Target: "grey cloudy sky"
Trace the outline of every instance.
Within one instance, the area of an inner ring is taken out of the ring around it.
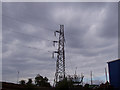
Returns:
[[[20,73],[20,80],[23,79],[27,80],[29,78],[34,78],[38,73],[49,78],[51,83],[53,81],[55,72],[55,68],[56,58],[52,59],[51,56],[52,52],[58,48],[52,46],[52,41],[57,39],[57,37],[54,37],[53,33],[55,30],[59,30],[59,25],[64,23],[65,29],[65,34],[66,42],[65,46],[66,56],[66,71],[67,75],[71,74],[73,75],[77,66],[77,75],[83,73],[85,77],[85,81],[88,82],[90,77],[90,71],[93,70],[93,76],[94,80],[98,80],[105,81],[104,68],[107,67],[107,62],[118,58],[118,6],[117,2],[108,3],[108,2],[85,2],[67,3],[63,2],[59,3],[45,2],[47,3],[41,2],[17,2],[19,3],[11,2],[3,2],[2,5],[2,33],[3,37],[2,46],[3,77],[3,81],[16,82],[17,80],[17,71],[21,72]]]

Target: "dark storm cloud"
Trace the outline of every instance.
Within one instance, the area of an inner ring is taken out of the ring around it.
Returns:
[[[24,3],[26,2],[13,3],[7,2],[9,3],[3,3],[3,10],[2,14],[3,24],[3,74],[3,80],[11,81],[14,77],[13,72],[16,73],[18,69],[23,74],[23,78],[26,79],[29,77],[34,77],[38,73],[39,73],[53,80],[55,69],[55,59],[51,59],[51,52],[57,49],[52,46],[52,40],[57,40],[57,37],[54,37],[53,33],[55,30],[59,30],[59,24],[65,24],[65,35],[66,41],[65,45],[66,51],[66,67],[68,74],[73,73],[75,67],[78,67],[78,73],[84,72],[84,74],[88,77],[90,70],[94,70],[98,76],[102,76],[104,72],[102,69],[106,66],[106,62],[112,59],[117,58],[117,24],[118,20],[117,15],[117,3],[87,3],[89,2],[83,3],[84,2],[76,3],[44,3],[42,2],[38,3],[32,2],[34,3]],[[14,78],[13,82],[17,80]],[[70,64],[70,60],[71,62],[73,64]]]

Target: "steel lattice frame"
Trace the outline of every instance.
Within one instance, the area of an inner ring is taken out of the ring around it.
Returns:
[[[56,68],[55,79],[55,83],[56,83],[64,79],[65,77],[65,57],[64,44],[65,40],[64,35],[64,25],[60,25],[60,30],[58,31],[55,31],[55,36],[56,34],[56,32],[59,33],[59,41],[54,41],[52,42],[57,42],[58,44],[58,51],[53,52],[56,53],[57,53],[57,57]]]

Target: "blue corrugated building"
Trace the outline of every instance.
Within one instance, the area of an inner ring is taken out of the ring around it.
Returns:
[[[110,84],[116,88],[119,88],[119,90],[120,90],[120,63],[120,59],[115,60],[110,62],[108,62],[109,73],[109,76]]]

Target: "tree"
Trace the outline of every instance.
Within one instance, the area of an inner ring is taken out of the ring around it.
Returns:
[[[29,78],[27,84],[26,82],[26,86],[27,90],[34,90],[35,86],[32,82],[33,82],[31,78]]]
[[[48,78],[46,76],[44,79],[45,82],[48,82]]]
[[[28,85],[32,85],[32,80],[33,79],[29,78],[27,84]]]
[[[50,87],[50,83],[48,82],[48,78],[47,77],[43,78],[41,75],[37,74],[37,76],[35,78],[35,82],[36,86],[43,87]]]
[[[84,87],[85,88],[89,88],[90,85],[89,84],[85,84]]]
[[[37,74],[37,76],[35,78],[35,83],[37,86],[41,86],[41,82],[43,81],[43,77],[41,75]]]
[[[73,81],[71,80],[67,80],[67,78],[63,79],[62,81],[60,81],[56,84],[56,88],[59,90],[63,89],[64,87],[66,89],[74,87],[73,85]]]
[[[19,83],[22,85],[25,85],[25,80],[21,80]]]

